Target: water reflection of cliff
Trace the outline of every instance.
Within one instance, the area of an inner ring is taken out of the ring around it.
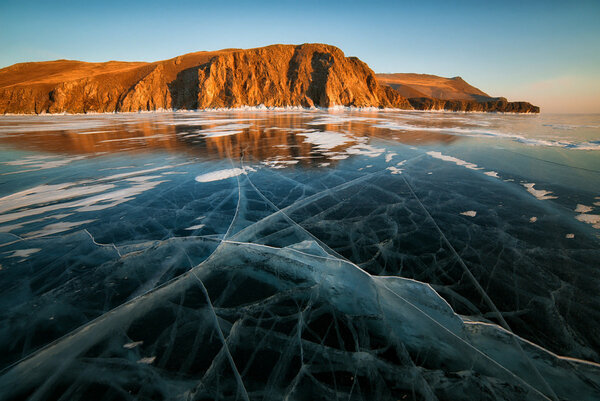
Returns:
[[[356,119],[349,118],[333,119],[324,114],[315,115],[308,113],[264,113],[232,112],[230,113],[126,115],[112,116],[94,116],[85,121],[85,116],[54,116],[48,119],[48,124],[38,120],[33,124],[25,118],[14,121],[1,121],[0,126],[3,133],[0,137],[0,143],[18,149],[49,152],[84,154],[113,153],[126,151],[139,152],[160,150],[210,158],[240,158],[243,154],[246,159],[261,160],[274,159],[323,160],[328,158],[324,150],[297,133],[315,131],[340,133],[351,139],[334,147],[338,152],[371,138],[389,139],[403,144],[416,145],[438,143],[450,143],[460,138],[428,130],[402,131],[376,127],[379,115],[363,113]]]

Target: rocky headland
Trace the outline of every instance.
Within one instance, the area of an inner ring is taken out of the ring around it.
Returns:
[[[322,44],[304,44],[300,45],[275,45],[253,49],[228,49],[210,52],[198,52],[152,63],[111,61],[104,63],[90,63],[67,60],[21,63],[0,70],[0,114],[80,113],[99,112],[130,112],[169,109],[202,109],[250,106],[283,107],[287,106],[320,107],[344,106],[429,110],[479,111],[538,113],[540,108],[525,102],[509,102],[502,98],[492,98],[461,80],[450,90],[439,84],[440,91],[435,92],[435,82],[429,91],[415,84],[411,87],[409,76],[419,74],[375,74],[368,65],[355,57],[346,57],[338,47]],[[468,92],[477,97],[463,96]],[[442,82],[448,78],[435,77]]]

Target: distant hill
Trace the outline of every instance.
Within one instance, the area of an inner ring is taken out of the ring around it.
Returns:
[[[389,86],[408,99],[414,109],[425,110],[479,111],[500,112],[538,113],[540,108],[527,102],[508,102],[504,97],[492,97],[479,89],[469,84],[460,77],[446,78],[427,74],[405,73],[394,73],[392,74],[376,74],[377,79],[380,84]]]
[[[216,51],[191,53],[170,59],[151,63],[109,61],[102,64],[68,60],[21,63],[0,70],[0,114],[13,113],[53,113],[124,112],[169,109],[199,109],[265,105],[269,107],[293,106],[312,107],[344,106],[413,109],[537,112],[539,108],[523,102],[516,104],[492,98],[458,78],[451,79],[415,74],[374,74],[367,64],[354,57],[346,57],[338,47],[322,44],[305,44],[301,45],[274,45],[252,49],[227,49]],[[448,103],[446,99],[473,100],[473,103]],[[475,96],[486,97],[487,106]],[[452,97],[454,92],[464,97]]]
[[[377,79],[380,83],[388,85],[392,87],[405,97],[428,97],[446,100],[464,100],[487,101],[497,99],[490,96],[486,93],[475,87],[469,84],[460,77],[446,78],[427,74],[405,73],[395,73],[391,74],[376,74]]]

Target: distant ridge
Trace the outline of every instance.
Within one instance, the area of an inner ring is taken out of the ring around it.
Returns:
[[[147,111],[165,109],[198,109],[254,106],[281,107],[285,106],[320,107],[344,106],[413,109],[439,109],[473,111],[494,111],[539,112],[539,108],[523,102],[512,103],[500,98],[486,98],[483,103],[476,99],[455,98],[467,103],[447,102],[446,93],[470,93],[487,97],[485,93],[456,78],[454,85],[435,85],[436,80],[449,80],[445,78],[415,74],[375,74],[366,64],[355,57],[346,57],[338,47],[322,44],[304,44],[300,45],[274,45],[252,49],[230,49],[208,52],[196,52],[153,63],[111,61],[103,63],[91,63],[69,60],[21,63],[0,70],[0,114],[13,113],[71,113]],[[407,85],[411,75],[422,77]],[[427,86],[423,77],[430,77]]]
[[[379,82],[390,86],[397,90],[406,97],[429,97],[444,100],[466,100],[487,101],[497,99],[490,96],[486,93],[464,81],[461,77],[446,78],[427,74],[405,73],[396,73],[392,74],[375,74]]]
[[[445,78],[434,75],[410,73],[395,73],[391,74],[375,74],[381,85],[388,85],[394,89],[400,94],[408,99],[414,109],[425,110],[479,111],[494,112],[539,113],[539,107],[534,106],[527,102],[508,102],[506,98],[500,97],[492,97],[479,89],[469,84],[460,77]]]

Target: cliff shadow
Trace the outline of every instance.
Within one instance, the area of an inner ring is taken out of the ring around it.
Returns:
[[[290,93],[294,94],[298,88],[296,88],[298,82],[299,76],[299,72],[300,64],[299,60],[300,54],[300,47],[296,45],[293,55],[288,64],[287,76],[288,88]]]
[[[313,101],[315,106],[328,107],[330,102],[327,95],[326,90],[327,81],[329,77],[331,67],[333,64],[334,59],[332,53],[315,52],[312,57],[311,62],[312,71],[311,74],[311,81],[306,95]]]
[[[198,108],[199,83],[198,72],[204,65],[199,65],[180,71],[174,80],[167,84],[171,97],[173,109],[179,109],[194,110]]]

